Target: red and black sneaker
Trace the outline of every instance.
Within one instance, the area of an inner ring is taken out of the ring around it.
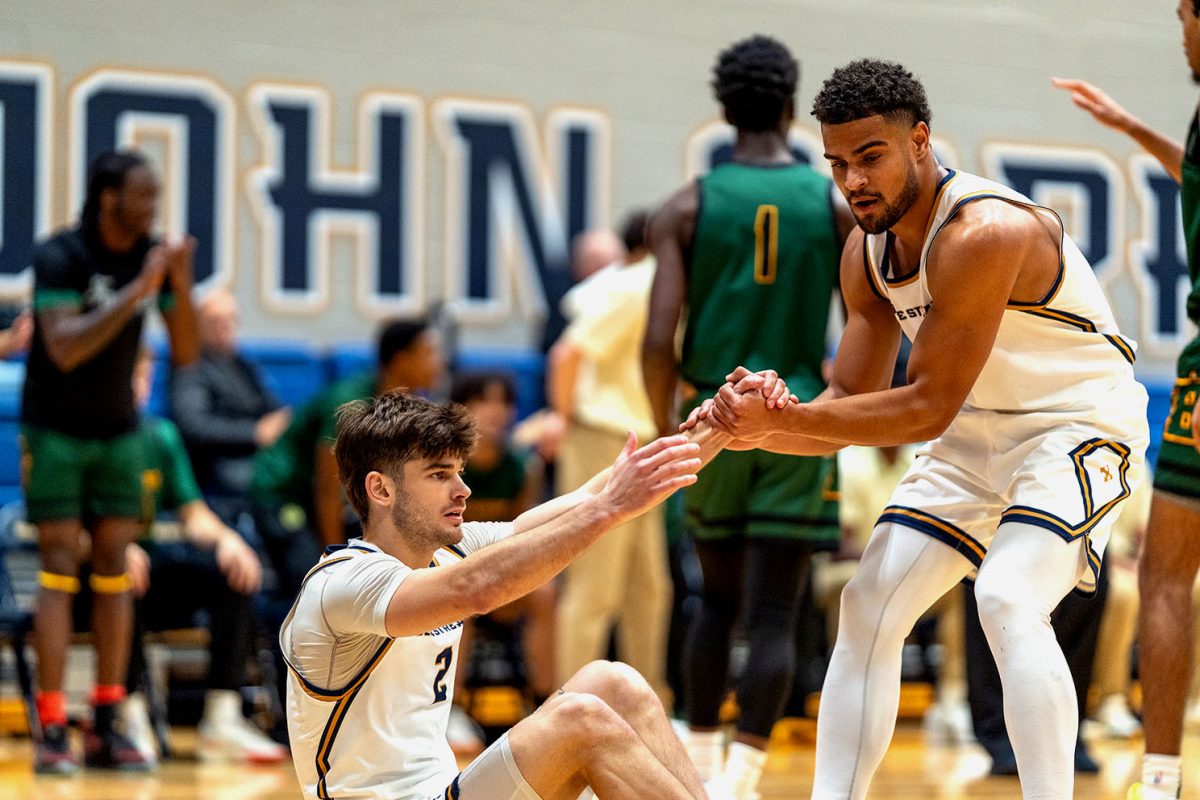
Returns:
[[[154,765],[143,756],[130,739],[114,730],[109,730],[103,733],[90,729],[84,733],[84,765],[89,768],[112,769],[123,771],[150,771]]]
[[[47,775],[72,775],[78,772],[80,767],[79,762],[70,750],[66,726],[50,725],[44,728],[41,738],[35,746],[35,773]]]

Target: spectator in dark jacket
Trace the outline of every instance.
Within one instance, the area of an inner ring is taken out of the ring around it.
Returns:
[[[271,445],[287,427],[291,414],[266,385],[260,370],[238,353],[238,310],[235,298],[228,291],[215,291],[198,304],[198,325],[202,351],[201,361],[192,368],[176,371],[172,378],[170,394],[171,414],[182,434],[202,489],[210,499],[240,499],[246,497],[251,477],[253,456],[258,448]]]

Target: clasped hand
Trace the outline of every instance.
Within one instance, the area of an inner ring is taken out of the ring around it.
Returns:
[[[775,432],[779,421],[774,414],[792,404],[800,404],[799,398],[790,393],[786,384],[773,369],[754,372],[740,366],[726,377],[726,384],[722,386],[714,397],[707,399],[694,409],[679,427],[681,431],[689,430],[702,420],[708,420],[710,425],[731,435],[736,440],[728,449],[754,449],[758,442]]]

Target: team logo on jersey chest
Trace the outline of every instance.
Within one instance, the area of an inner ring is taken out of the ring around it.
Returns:
[[[892,306],[898,320],[921,318],[925,316],[931,307],[931,303],[926,303],[925,305],[913,307],[906,309],[898,309]]]

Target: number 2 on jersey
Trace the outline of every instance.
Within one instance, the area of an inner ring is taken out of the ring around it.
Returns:
[[[448,647],[439,653],[435,660],[435,665],[440,665],[440,669],[437,672],[433,682],[434,703],[442,702],[447,699],[448,693],[445,678],[451,666],[453,657],[453,647]]]
[[[758,205],[754,229],[755,240],[754,280],[757,284],[770,285],[774,283],[776,278],[779,212],[778,205]]]

